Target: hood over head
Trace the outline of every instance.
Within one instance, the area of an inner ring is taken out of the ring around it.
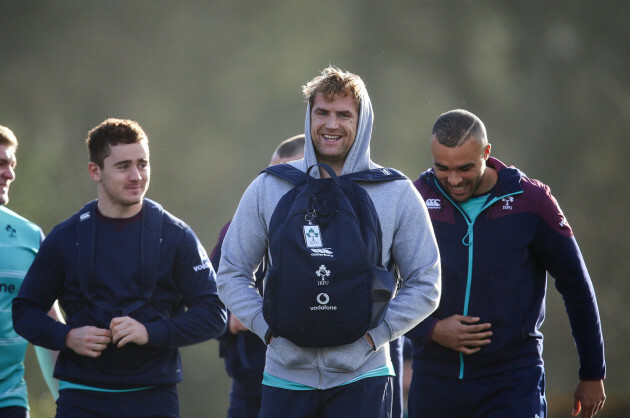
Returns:
[[[370,161],[370,142],[374,115],[370,99],[366,89],[363,87],[360,93],[360,98],[359,117],[355,140],[346,158],[341,175],[368,169],[378,167]],[[318,162],[311,136],[311,105],[307,100],[307,105],[305,123],[305,139],[304,160],[307,168]],[[319,179],[319,167],[314,167],[310,174]]]

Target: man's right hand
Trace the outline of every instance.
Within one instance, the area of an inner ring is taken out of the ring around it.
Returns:
[[[72,329],[66,336],[65,341],[66,346],[74,351],[78,354],[84,356],[96,358],[102,353],[112,341],[112,335],[110,330],[98,328],[93,326],[86,326]]]
[[[229,330],[232,334],[236,334],[243,331],[248,331],[248,328],[243,325],[233,314],[229,314],[228,324]]]
[[[431,339],[437,343],[443,346],[462,353],[468,355],[478,352],[484,346],[491,342],[490,337],[493,333],[490,331],[491,323],[477,324],[480,318],[476,317],[457,315],[453,315],[444,319],[438,321],[435,325]]]

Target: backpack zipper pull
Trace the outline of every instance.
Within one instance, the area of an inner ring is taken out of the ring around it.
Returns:
[[[316,196],[311,196],[311,202],[312,202],[310,210],[306,212],[305,216],[305,220],[307,221],[309,225],[312,225],[312,220],[316,219],[317,217],[318,208]]]

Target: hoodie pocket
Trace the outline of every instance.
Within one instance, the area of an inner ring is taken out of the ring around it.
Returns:
[[[353,372],[363,365],[371,355],[375,353],[365,337],[361,337],[353,343],[329,348],[322,349],[322,361],[326,370],[336,372]]]
[[[316,367],[316,349],[302,348],[294,344],[287,339],[282,337],[276,337],[267,348],[267,353],[270,358],[281,365],[291,368],[311,368]]]

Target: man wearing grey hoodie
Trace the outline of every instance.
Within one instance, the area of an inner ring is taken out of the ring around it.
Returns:
[[[391,302],[382,322],[353,343],[334,347],[312,348],[299,347],[283,337],[271,338],[267,349],[260,417],[291,416],[343,417],[352,416],[391,417],[393,369],[389,353],[389,342],[405,333],[429,315],[437,306],[441,290],[439,253],[425,204],[409,180],[369,183],[362,184],[374,204],[382,229],[382,266],[390,265],[390,260],[394,259],[403,283]],[[372,107],[365,85],[359,76],[329,66],[302,88],[307,104],[305,127],[305,150],[303,159],[288,163],[304,172],[315,163],[326,163],[339,175],[381,167],[370,160],[370,145],[373,117]],[[270,220],[280,198],[293,187],[291,183],[269,174],[260,174],[244,193],[224,242],[217,280],[219,295],[230,311],[248,328],[264,340],[269,327],[262,314],[263,299],[256,289],[254,273],[262,260],[268,254]],[[316,178],[329,176],[316,166],[309,173]]]

